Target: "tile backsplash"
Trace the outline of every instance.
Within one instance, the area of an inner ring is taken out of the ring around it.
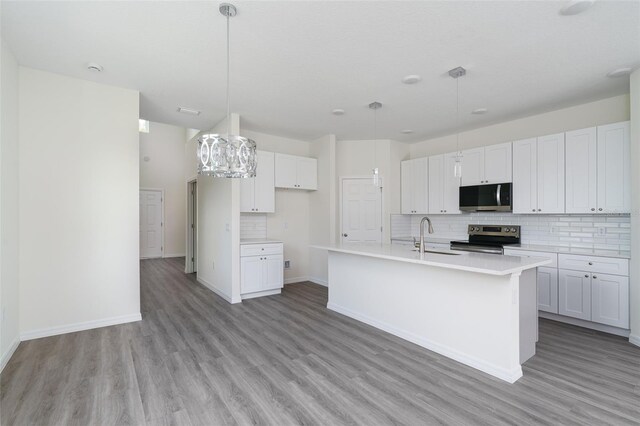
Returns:
[[[472,224],[505,224],[521,226],[521,240],[523,244],[548,245],[581,249],[621,251],[630,251],[630,215],[516,215],[509,213],[471,213],[456,215],[429,215],[435,232],[432,236],[438,238],[467,239],[467,225]],[[419,225],[422,215],[391,215],[391,238],[419,236]]]
[[[250,213],[248,214],[240,214],[240,239],[263,239],[267,238],[267,218],[266,214],[261,214]]]

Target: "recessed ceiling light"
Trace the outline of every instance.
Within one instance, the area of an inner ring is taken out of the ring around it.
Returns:
[[[560,14],[569,16],[570,15],[576,15],[581,13],[585,11],[591,7],[596,0],[570,0],[565,6],[560,9]]]
[[[192,109],[183,107],[179,107],[177,110],[178,112],[191,115],[200,115],[201,112],[197,110]]]
[[[618,68],[607,73],[607,77],[614,78],[626,76],[630,74],[632,70],[631,68]]]
[[[96,72],[101,72],[103,71],[103,67],[100,65],[94,62],[91,62],[87,64],[87,68],[89,71]]]
[[[414,84],[419,82],[420,80],[421,82],[421,77],[418,75],[408,75],[404,77],[403,76],[402,82],[405,84]]]
[[[409,129],[408,129],[401,130],[401,133],[406,134],[412,134],[413,132],[414,131]]]
[[[343,115],[345,114],[345,110],[343,109],[334,109],[333,111],[332,109],[332,114],[337,115]]]
[[[473,110],[472,109],[472,114],[474,114],[479,115],[484,114],[488,112],[488,109],[486,108],[477,108]]]

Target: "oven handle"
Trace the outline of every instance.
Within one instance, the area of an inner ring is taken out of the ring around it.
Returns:
[[[497,204],[498,206],[502,206],[501,201],[501,184],[499,184],[497,185],[496,196]]]
[[[471,249],[463,247],[459,247],[452,245],[450,247],[451,250],[459,251],[474,252],[475,252],[491,254],[504,254],[504,250],[500,248],[492,249],[487,249],[475,248]]]

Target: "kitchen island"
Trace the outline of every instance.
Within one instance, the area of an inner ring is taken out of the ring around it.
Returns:
[[[538,319],[537,314],[536,267],[550,263],[547,259],[445,251],[420,254],[407,246],[397,245],[349,243],[318,247],[328,250],[328,308],[373,326],[511,383],[522,376],[521,364],[535,354]]]

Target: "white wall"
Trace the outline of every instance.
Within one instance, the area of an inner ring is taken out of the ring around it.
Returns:
[[[321,245],[334,243],[337,237],[335,212],[337,199],[336,192],[336,141],[334,135],[326,135],[312,142],[310,150],[310,156],[318,159],[318,190],[310,192],[309,201],[309,216],[308,221],[310,245]],[[328,254],[326,250],[313,249],[309,247],[309,279],[319,284],[328,285]]]
[[[140,319],[139,244],[139,214],[138,199],[139,175],[138,152],[139,148],[138,125],[139,95],[136,91],[103,85],[27,68],[19,67],[19,99],[20,173],[19,177],[20,239],[19,265],[20,269],[20,328],[22,339]]]
[[[198,225],[197,232],[198,236],[197,247],[197,279],[209,288],[231,303],[241,303],[240,292],[240,200],[239,195],[240,187],[238,179],[215,178],[206,176],[197,176]],[[231,133],[238,134],[239,129],[239,118],[236,114],[232,114]],[[211,133],[226,133],[226,118],[212,129]],[[196,152],[193,147],[194,139],[187,143],[186,149]],[[186,172],[187,176],[196,169],[192,169]]]
[[[140,133],[140,152],[139,156],[140,178],[140,188],[164,189],[164,257],[185,256],[186,228],[186,205],[185,158],[186,129],[161,123],[151,122],[149,133]]]
[[[630,289],[631,295],[630,324],[631,332],[630,341],[640,347],[640,263],[638,260],[640,257],[640,68],[631,74],[630,88],[631,130],[631,164],[634,165],[631,169],[632,178],[631,187],[632,193],[631,200],[632,204],[631,225],[631,256],[633,260],[630,264],[631,266]]]
[[[309,202],[312,191],[277,188],[275,192],[275,213],[267,213],[267,238],[284,241],[284,260],[290,260],[290,269],[284,270],[284,278],[286,283],[296,282],[308,279],[309,273],[309,225],[310,207]],[[310,156],[311,143],[307,142],[248,130],[241,129],[240,134],[256,141],[257,146],[259,150],[303,156]],[[252,214],[247,212],[243,216]]]
[[[18,163],[19,159],[18,110],[18,65],[15,58],[4,42],[0,39],[0,197],[0,305],[0,372],[19,343],[19,274],[18,263],[19,241],[19,201],[18,192],[19,178]]]
[[[484,146],[578,129],[629,120],[629,95],[622,95],[593,102],[501,123],[488,126],[460,133],[460,145],[461,149]],[[417,158],[456,151],[456,138],[455,134],[431,139],[415,143],[410,145],[411,158]]]
[[[338,181],[337,198],[337,234],[340,234],[341,221],[340,208],[340,177],[371,176],[375,161],[383,181],[383,213],[382,217],[383,235],[383,242],[390,242],[390,214],[400,213],[400,161],[404,160],[409,158],[409,146],[400,142],[389,140],[343,140],[336,143],[336,172]]]

